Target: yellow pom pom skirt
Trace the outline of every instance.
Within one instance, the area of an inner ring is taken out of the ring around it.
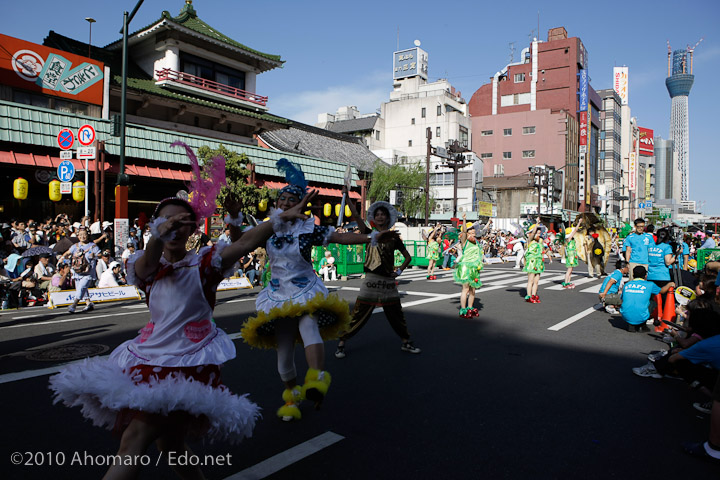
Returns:
[[[323,340],[331,340],[339,338],[340,333],[349,329],[349,324],[351,319],[347,302],[341,299],[335,294],[325,294],[318,292],[314,297],[303,303],[295,303],[287,300],[282,306],[273,308],[267,313],[259,310],[257,316],[249,318],[243,325],[241,332],[243,340],[251,346],[256,348],[271,349],[277,348],[275,332],[276,321],[283,318],[295,318],[299,320],[306,315],[312,315],[316,320]],[[295,342],[302,343],[299,333]]]

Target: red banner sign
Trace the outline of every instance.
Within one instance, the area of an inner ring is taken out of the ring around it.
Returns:
[[[0,47],[4,53],[0,57],[0,84],[7,85],[34,92],[61,97],[81,102],[102,105],[103,97],[103,88],[104,64],[88,58],[0,34]]]
[[[588,131],[589,127],[588,122],[588,116],[587,111],[580,111],[579,114],[579,146],[588,146]]]
[[[654,156],[654,131],[650,129],[639,127],[639,154],[642,156]]]

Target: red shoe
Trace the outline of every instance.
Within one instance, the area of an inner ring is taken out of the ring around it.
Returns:
[[[478,317],[479,315],[479,310],[475,308],[471,308],[473,309],[470,309],[469,313],[471,317]]]
[[[538,295],[536,295],[532,297],[531,302],[534,303],[541,303],[541,302]]]

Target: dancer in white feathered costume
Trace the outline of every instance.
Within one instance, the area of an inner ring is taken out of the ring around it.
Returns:
[[[234,395],[220,381],[220,369],[223,363],[235,357],[235,346],[226,334],[216,326],[212,318],[217,286],[239,259],[272,234],[272,226],[269,222],[253,229],[231,244],[223,243],[201,249],[198,253],[185,251],[186,241],[196,228],[201,211],[178,197],[161,201],[151,222],[152,236],[145,250],[130,258],[128,272],[129,281],[145,291],[151,319],[137,337],[122,344],[107,358],[92,358],[66,367],[50,379],[50,387],[55,393],[55,401],[71,407],[80,406],[83,415],[95,424],[123,432],[118,455],[142,455],[155,440],[160,451],[189,452],[184,440],[188,435],[205,436],[209,441],[220,440],[236,443],[251,435],[260,409],[245,396]],[[105,478],[135,478],[141,465],[113,465]],[[175,471],[182,477],[202,478],[202,473],[197,466],[178,466]],[[306,218],[297,207],[282,213],[285,220]],[[210,204],[213,209],[216,193]]]

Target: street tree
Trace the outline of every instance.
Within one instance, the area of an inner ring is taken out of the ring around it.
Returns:
[[[388,201],[391,189],[398,191],[398,210],[405,216],[409,218],[417,218],[423,214],[425,206],[425,196],[424,189],[426,177],[425,167],[420,163],[401,165],[389,165],[382,161],[378,160],[375,165],[367,196],[372,202],[380,200]],[[432,205],[432,194],[430,200]]]
[[[246,154],[234,152],[221,144],[216,150],[206,146],[199,147],[198,157],[202,164],[221,154],[226,160],[226,174],[227,186],[222,188],[217,200],[221,206],[228,195],[232,195],[243,204],[243,213],[257,215],[259,203],[263,200],[270,201],[272,191],[264,186],[260,188],[250,183],[251,172],[249,159]],[[263,216],[267,211],[259,213]]]

